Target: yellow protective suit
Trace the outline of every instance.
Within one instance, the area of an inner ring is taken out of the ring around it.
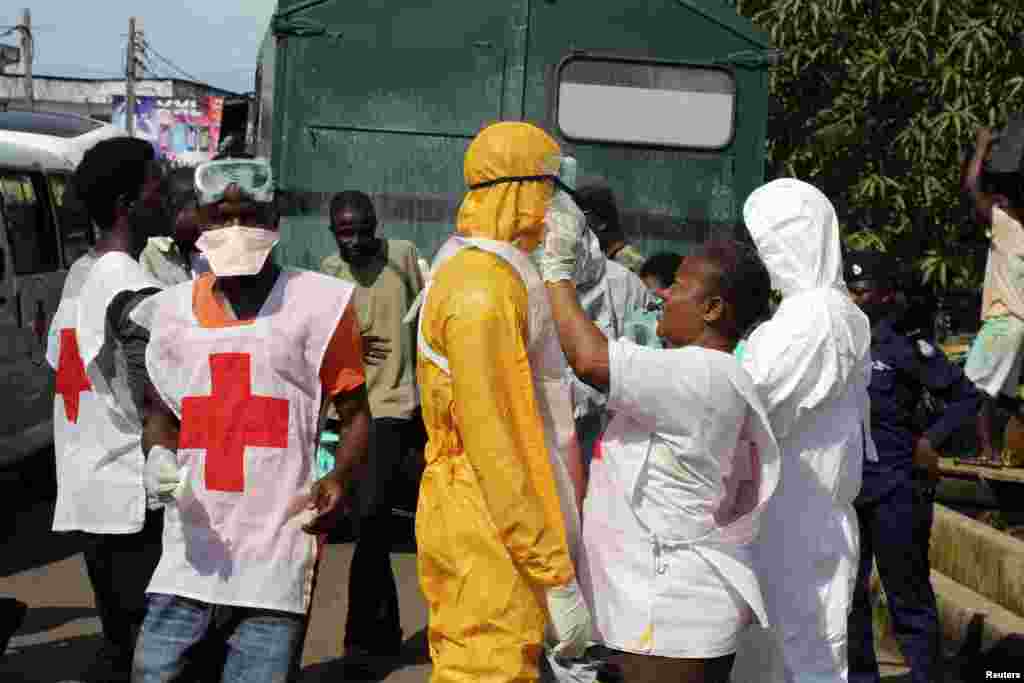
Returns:
[[[429,644],[433,666],[432,683],[536,681],[547,615],[543,590],[569,583],[575,576],[527,355],[528,292],[516,270],[498,256],[481,250],[466,249],[449,258],[436,272],[420,318],[425,343],[448,360],[449,375],[419,353],[417,370],[424,419],[429,437],[416,521],[420,583],[429,606]],[[538,246],[553,185],[543,182],[512,182],[469,191],[459,210],[458,231],[461,235],[513,243],[527,252]],[[501,177],[551,173],[550,159],[559,154],[559,147],[547,134],[530,124],[505,122],[485,128],[468,148],[464,168],[467,186]]]

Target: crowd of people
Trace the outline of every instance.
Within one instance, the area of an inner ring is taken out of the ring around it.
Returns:
[[[973,350],[966,377],[921,330],[909,330],[900,316],[898,263],[883,253],[842,251],[837,213],[825,194],[800,179],[778,178],[755,190],[742,207],[748,240],[713,239],[685,256],[663,253],[645,260],[627,238],[607,182],[570,187],[559,175],[563,151],[550,135],[527,122],[502,122],[484,128],[467,148],[464,170],[467,189],[453,231],[427,269],[412,242],[381,238],[371,196],[349,189],[331,200],[328,226],[339,248],[315,272],[284,268],[271,257],[281,224],[269,164],[250,157],[220,159],[162,178],[148,143],[128,138],[100,142],[84,156],[73,182],[100,235],[93,249],[72,266],[50,332],[47,357],[57,373],[55,411],[58,494],[53,529],[91,534],[86,562],[103,628],[104,649],[85,680],[278,682],[297,675],[316,582],[324,537],[346,515],[356,523],[344,641],[347,679],[359,681],[377,658],[395,656],[403,643],[388,527],[400,471],[410,458],[423,458],[415,527],[419,578],[428,609],[432,681],[638,681],[728,682],[745,631],[756,627],[783,661],[786,682],[879,681],[867,584],[875,561],[915,683],[937,680],[941,638],[928,574],[928,548],[938,449],[984,402],[1016,381],[1021,360]],[[979,190],[980,161],[967,184],[1004,239],[1021,240],[1016,197]],[[1013,303],[993,293],[989,336],[1013,335]],[[913,411],[925,389],[948,399],[939,419],[921,429]],[[324,428],[340,433],[332,470],[318,475],[315,454]],[[153,206],[167,209],[167,225],[152,225]]]

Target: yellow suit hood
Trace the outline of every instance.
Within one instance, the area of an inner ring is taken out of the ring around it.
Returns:
[[[457,219],[457,231],[460,235],[512,243],[529,253],[540,244],[545,213],[553,193],[552,183],[527,181],[502,183],[469,191],[460,207]],[[546,132],[531,124],[519,122],[502,122],[486,127],[470,144],[464,160],[464,179],[470,188],[479,183],[506,177],[557,174],[561,148]]]

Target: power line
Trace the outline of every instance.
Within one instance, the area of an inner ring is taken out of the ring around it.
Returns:
[[[200,80],[175,64],[152,47],[150,43],[143,38],[142,45],[145,50],[150,52],[168,66],[178,72],[184,75],[189,79],[193,81],[199,82]]]

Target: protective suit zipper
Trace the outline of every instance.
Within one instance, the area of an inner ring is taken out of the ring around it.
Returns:
[[[662,547],[658,538],[654,536],[654,561],[656,574],[663,575],[667,570],[667,562],[663,561],[662,552]]]

